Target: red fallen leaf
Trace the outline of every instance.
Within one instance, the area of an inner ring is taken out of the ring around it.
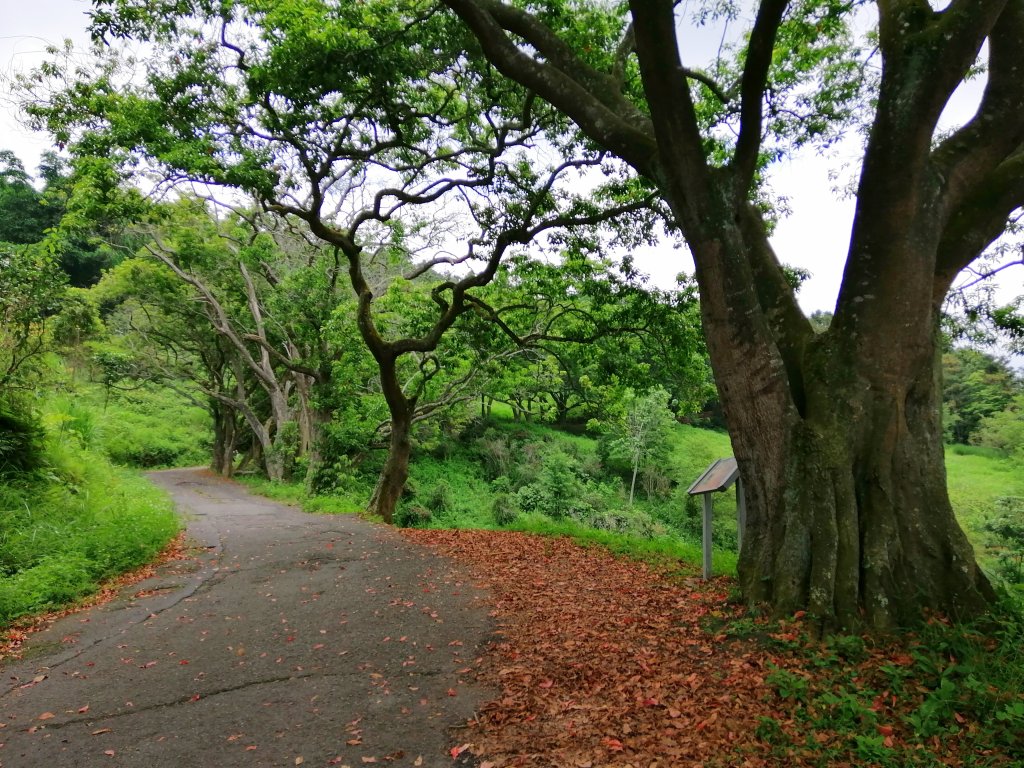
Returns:
[[[805,615],[806,617],[806,612],[802,610],[798,610],[793,614],[793,618],[796,620],[802,619]]]
[[[89,711],[89,706],[88,704],[81,707],[76,711],[80,714],[83,714]]]
[[[361,759],[363,763],[375,763],[377,762],[377,758],[373,756],[363,756]]]
[[[156,660],[145,663],[138,668],[145,669],[151,668],[157,664]]]
[[[255,745],[249,745],[245,747],[245,751],[253,751],[257,750],[257,746]]]
[[[894,741],[891,736],[887,736],[883,741],[884,746],[891,749],[894,745]]]
[[[554,682],[550,679],[546,679],[539,683],[540,688],[548,689],[552,688]]]
[[[227,737],[227,741],[229,742],[233,742],[239,739],[244,735],[240,733],[236,734],[234,734]]]
[[[451,697],[457,696],[457,692],[454,688],[449,688],[447,692],[447,695]]]
[[[179,665],[187,665],[190,663],[189,660],[185,659],[183,659],[179,661]]]
[[[103,754],[107,756],[112,757],[116,755],[115,750],[110,749],[104,751]]]
[[[887,737],[892,736],[894,730],[892,726],[888,725],[880,725],[876,727],[880,734]]]
[[[467,743],[460,746],[455,746],[450,749],[450,754],[453,759],[457,758],[465,751],[470,748],[471,744]]]
[[[313,650],[319,650],[325,647],[325,644],[321,643],[317,643],[312,646]]]
[[[963,724],[966,722],[966,718],[959,713],[954,711],[954,718],[959,724]]]
[[[362,744],[361,738],[354,738],[346,741],[346,744],[350,746],[354,746]]]
[[[38,720],[46,720],[51,719],[55,717],[54,713],[50,712],[45,712],[38,716]]]
[[[194,702],[200,700],[201,696],[199,693],[195,694],[190,698],[190,702]]]
[[[606,737],[601,740],[609,751],[619,752],[624,750],[624,746],[620,740],[614,738]]]

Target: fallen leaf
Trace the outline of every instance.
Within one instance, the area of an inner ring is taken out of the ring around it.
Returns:
[[[94,736],[112,732],[112,729],[110,728],[103,728],[90,732]]]
[[[37,720],[47,720],[51,719],[55,717],[54,713],[47,711],[38,716]]]
[[[89,706],[88,704],[79,708],[77,711],[79,714],[83,714],[89,711]]]

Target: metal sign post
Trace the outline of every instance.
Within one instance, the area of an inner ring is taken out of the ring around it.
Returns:
[[[703,577],[706,581],[712,577],[712,549],[713,493],[726,490],[735,482],[737,486],[737,505],[738,545],[742,547],[742,539],[746,521],[746,508],[742,485],[736,460],[731,457],[717,460],[688,488],[688,495],[703,495],[702,554]]]

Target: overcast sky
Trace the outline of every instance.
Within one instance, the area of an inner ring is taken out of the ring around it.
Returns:
[[[773,238],[773,244],[783,262],[809,269],[813,275],[800,292],[801,303],[806,311],[833,308],[841,279],[853,214],[853,200],[837,198],[828,172],[843,162],[841,147],[825,158],[810,152],[776,165],[771,176],[774,190],[788,199],[792,214],[781,222]],[[83,47],[87,42],[86,13],[91,6],[89,0],[5,0],[0,39],[0,67],[5,75],[29,69],[41,62],[47,44],[59,44],[67,37]],[[0,91],[0,149],[11,149],[21,158],[29,172],[34,172],[41,152],[52,148],[47,136],[33,133],[18,123],[8,93]],[[667,246],[639,255],[638,266],[651,274],[660,285],[671,285],[676,274],[693,268],[680,251]],[[1024,270],[1017,269],[1006,272],[1001,282],[1000,299],[1007,300],[1022,292]],[[978,96],[966,92],[950,112],[954,121],[957,113],[969,115]],[[852,153],[856,147],[845,150]]]

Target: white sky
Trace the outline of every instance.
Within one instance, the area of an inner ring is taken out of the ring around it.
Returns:
[[[806,311],[833,308],[840,284],[853,215],[853,199],[838,199],[828,170],[839,165],[840,157],[820,157],[810,151],[775,166],[772,176],[774,190],[788,199],[792,214],[780,223],[772,241],[783,262],[810,270],[814,276],[801,288],[800,301]],[[92,5],[88,0],[0,0],[0,78],[30,69],[42,61],[46,44],[60,44],[66,38],[72,39],[78,47],[87,45],[86,13]],[[10,96],[0,79],[0,149],[12,149],[22,160],[30,173],[34,174],[40,153],[53,147],[46,135],[33,133],[18,123]],[[692,270],[692,264],[682,251],[666,246],[638,254],[637,264],[661,285],[673,285],[676,273]],[[1001,275],[999,299],[1007,301],[1022,292],[1022,269],[1011,269]],[[976,98],[967,93],[949,112],[967,114]]]

